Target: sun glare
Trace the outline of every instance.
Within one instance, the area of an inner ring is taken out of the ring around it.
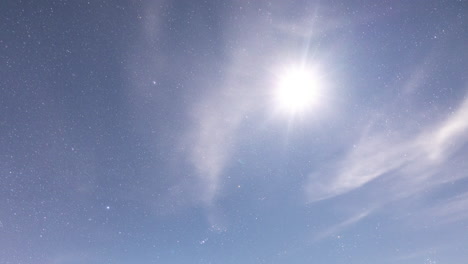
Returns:
[[[280,75],[276,92],[276,102],[281,111],[285,111],[290,114],[297,114],[305,111],[316,105],[319,101],[321,86],[319,77],[311,69],[301,68],[290,68]]]

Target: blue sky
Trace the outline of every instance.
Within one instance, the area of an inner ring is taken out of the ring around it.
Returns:
[[[301,263],[464,264],[468,258],[468,79],[468,52],[468,2],[462,1],[110,1],[5,1],[0,12],[0,263],[70,264],[77,263]]]

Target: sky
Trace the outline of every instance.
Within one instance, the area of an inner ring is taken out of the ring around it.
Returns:
[[[466,0],[365,1],[288,1],[187,1],[143,0],[35,1],[7,0],[0,3],[0,264],[29,264],[264,263],[387,264],[465,264],[468,258],[468,4]]]

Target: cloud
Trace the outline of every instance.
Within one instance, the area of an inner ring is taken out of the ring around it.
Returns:
[[[437,252],[443,251],[447,250],[447,246],[445,245],[443,246],[442,246],[426,248],[419,250],[411,252],[411,253],[400,256],[394,256],[392,260],[396,263],[401,263],[402,261],[406,261],[410,260],[414,261],[422,258],[426,260],[426,262],[424,263],[430,264],[431,258],[432,258],[437,255]]]
[[[205,88],[199,98],[194,98],[195,103],[190,111],[192,124],[186,132],[182,140],[189,150],[188,155],[189,163],[195,168],[195,176],[198,181],[196,191],[201,200],[206,204],[211,204],[218,194],[221,188],[223,175],[237,144],[250,132],[243,130],[242,126],[247,116],[264,117],[260,122],[267,122],[274,111],[272,104],[271,92],[279,68],[283,69],[285,65],[297,63],[308,63],[310,58],[306,55],[310,47],[302,48],[316,36],[306,33],[298,37],[293,31],[284,26],[284,21],[272,21],[270,12],[285,12],[284,8],[273,8],[269,11],[261,12],[253,5],[249,7],[243,8],[238,15],[246,19],[237,20],[237,14],[226,15],[226,27],[223,31],[226,59],[220,62],[221,68],[219,72],[203,73],[197,85]],[[313,63],[332,60],[331,55],[336,47],[321,48],[321,56],[315,55]],[[305,28],[309,23],[303,18],[311,16],[309,12],[305,12],[302,16],[295,18],[295,24],[299,28]],[[331,23],[326,20],[315,19],[313,25],[319,29],[324,24]],[[238,29],[248,27],[248,31]],[[223,80],[218,82],[212,80]]]
[[[427,179],[443,168],[444,162],[465,144],[468,138],[468,99],[465,99],[458,109],[451,114],[447,119],[434,126],[429,125],[424,127],[420,133],[414,136],[409,134],[397,137],[388,135],[385,131],[363,136],[344,159],[336,164],[336,170],[316,172],[310,176],[309,183],[306,189],[309,201],[317,201],[341,195],[356,189],[378,178],[388,174],[401,175],[400,179],[409,183],[418,183]],[[407,189],[412,188],[415,184],[407,185]]]
[[[468,220],[468,213],[467,209],[468,199],[468,193],[464,193],[459,195],[440,202],[433,206],[421,209],[414,219],[416,225],[423,227],[429,225],[450,225],[460,221]]]
[[[199,182],[199,197],[203,203],[210,204],[215,197],[219,189],[220,181],[220,176],[226,165],[227,161],[233,150],[233,146],[235,143],[235,135],[239,125],[242,120],[242,114],[246,109],[240,109],[234,110],[233,107],[226,107],[229,100],[220,96],[213,105],[203,106],[198,106],[194,111],[194,126],[190,131],[187,139],[190,146],[189,161],[195,168]],[[235,101],[239,99],[234,98],[230,98]]]
[[[361,212],[360,212],[339,223],[324,230],[315,235],[314,240],[315,241],[317,242],[337,234],[347,228],[355,224],[363,219],[369,215],[372,211],[373,210],[366,210]]]
[[[468,99],[465,100],[459,109],[455,112],[433,132],[429,132],[425,135],[421,137],[419,144],[424,146],[425,150],[429,155],[432,160],[442,160],[449,156],[459,149],[468,140]]]
[[[194,189],[197,197],[203,204],[211,206],[215,200],[221,188],[223,174],[235,149],[235,145],[239,142],[241,125],[249,113],[257,108],[261,103],[258,98],[265,99],[263,92],[266,87],[265,80],[269,66],[275,50],[276,43],[273,39],[272,29],[267,25],[269,20],[262,16],[253,16],[245,21],[227,22],[228,26],[224,29],[226,46],[225,45],[226,60],[217,63],[223,68],[216,72],[206,72],[202,73],[196,85],[204,88],[198,99],[194,98],[195,102],[190,110],[191,125],[183,136],[181,140],[187,147],[188,161],[193,166],[197,183]],[[251,31],[238,31],[238,23],[249,23]],[[236,40],[235,46],[231,46],[232,40]],[[257,35],[261,31],[263,35]]]

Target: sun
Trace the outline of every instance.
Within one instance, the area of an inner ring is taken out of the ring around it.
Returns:
[[[309,110],[316,106],[320,101],[322,86],[320,79],[321,79],[313,69],[302,67],[290,67],[282,72],[279,76],[275,95],[276,105],[281,111],[290,114],[299,114]]]

